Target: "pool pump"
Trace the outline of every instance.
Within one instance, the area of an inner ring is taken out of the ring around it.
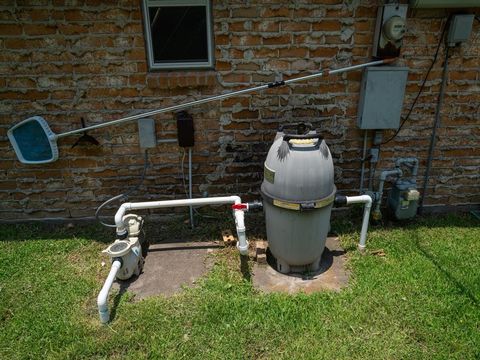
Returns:
[[[98,296],[97,302],[100,319],[102,323],[108,322],[110,318],[108,307],[108,294],[115,278],[122,280],[126,280],[135,275],[140,275],[144,264],[144,256],[147,247],[143,236],[143,218],[134,214],[129,214],[124,216],[122,220],[128,229],[123,238],[116,240],[102,252],[110,257],[112,264],[110,272]]]
[[[129,227],[124,239],[118,239],[104,250],[103,253],[107,254],[113,261],[116,259],[120,259],[122,266],[115,276],[119,279],[124,280],[128,279],[134,275],[139,275],[143,267],[144,260],[143,255],[142,246],[140,242],[140,237],[142,233],[143,222],[143,218],[134,214],[129,214],[123,217],[123,222]]]

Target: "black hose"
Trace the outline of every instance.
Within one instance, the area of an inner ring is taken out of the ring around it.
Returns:
[[[140,180],[140,182],[127,192],[117,195],[107,200],[99,206],[96,210],[95,214],[95,218],[101,225],[112,228],[114,228],[117,226],[115,224],[111,224],[105,223],[100,219],[100,213],[103,208],[109,204],[120,199],[127,199],[129,195],[138,190],[143,183],[145,178],[147,169],[149,165],[148,158],[148,149],[145,149],[144,156],[144,165]]]

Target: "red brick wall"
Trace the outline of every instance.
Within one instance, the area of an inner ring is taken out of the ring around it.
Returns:
[[[60,139],[60,160],[54,163],[40,166],[22,165],[16,160],[5,133],[12,124],[30,116],[44,116],[56,133],[79,128],[81,116],[91,124],[277,79],[282,72],[287,77],[311,73],[319,68],[343,66],[369,61],[377,6],[381,1],[353,1],[327,0],[295,2],[281,1],[214,1],[213,10],[216,70],[149,72],[147,68],[140,5],[138,0],[111,1],[89,0],[0,0],[0,219],[91,217],[95,208],[103,201],[137,182],[144,162],[138,145],[136,124],[108,128],[91,132],[101,143],[100,147],[82,145],[71,149],[76,137]],[[276,127],[285,121],[308,121],[314,123],[326,137],[335,161],[337,187],[348,192],[355,192],[359,185],[362,132],[355,126],[361,73],[357,72],[267,91],[261,94],[241,96],[190,110],[195,120],[196,140],[194,159],[194,196],[226,194],[256,194],[262,177],[262,164]],[[480,26],[476,22],[469,42],[453,51],[441,125],[426,205],[480,204],[480,118]],[[420,185],[423,176],[443,63],[439,59],[409,121],[396,140],[383,147],[378,170],[391,167],[396,156],[416,156],[420,158]],[[410,106],[433,56],[446,12],[439,10],[409,11],[408,32],[399,63],[411,67],[404,109]],[[181,150],[174,144],[164,144],[151,151],[151,167],[144,185],[145,198],[159,199],[185,196],[180,173]],[[157,137],[175,137],[175,124],[172,113],[157,117]]]

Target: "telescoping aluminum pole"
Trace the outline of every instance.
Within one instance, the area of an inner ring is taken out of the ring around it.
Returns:
[[[181,110],[195,106],[205,104],[214,101],[230,98],[242,94],[260,91],[272,88],[288,85],[293,83],[330,75],[357,70],[367,67],[391,63],[396,59],[385,59],[332,70],[325,70],[312,74],[295,78],[273,82],[266,84],[227,93],[151,111],[130,116],[94,125],[88,127],[57,134],[52,131],[46,121],[41,116],[36,116],[26,119],[10,128],[6,133],[18,158],[22,163],[31,164],[42,164],[52,162],[58,159],[59,154],[57,140],[64,137],[81,133],[92,130],[114,125],[117,125],[143,118],[150,117],[159,114]]]
[[[305,81],[319,77],[327,76],[361,69],[366,67],[392,63],[397,59],[384,59],[332,70],[323,70],[313,74],[287,80],[283,81],[278,81],[254,87],[244,89],[227,93],[206,98],[168,107],[130,116],[107,122],[59,134],[54,135],[55,139],[56,139],[80,133],[113,125],[117,125],[135,120],[160,114],[170,112],[181,110],[195,106],[208,103],[213,101],[222,100],[242,94],[259,91],[291,84],[297,82]]]

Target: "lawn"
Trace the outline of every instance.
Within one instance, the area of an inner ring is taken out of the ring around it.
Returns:
[[[332,229],[339,234],[348,257],[348,265],[352,274],[349,286],[340,292],[323,292],[310,295],[261,294],[256,291],[249,280],[242,275],[238,254],[234,249],[224,249],[215,254],[214,267],[196,286],[170,298],[154,297],[137,303],[128,292],[122,295],[110,294],[113,321],[105,327],[99,323],[96,306],[96,297],[109,269],[100,263],[105,259],[99,252],[112,240],[113,232],[93,225],[68,228],[63,225],[0,225],[0,359],[86,358],[257,359],[478,359],[480,355],[480,222],[469,215],[423,218],[411,224],[371,228],[367,244],[369,251],[361,256],[355,249],[359,227],[357,222],[351,223],[338,215]],[[183,222],[173,221],[161,229],[160,237],[175,234],[180,237],[209,239],[216,237],[222,224],[205,219],[195,236]]]

